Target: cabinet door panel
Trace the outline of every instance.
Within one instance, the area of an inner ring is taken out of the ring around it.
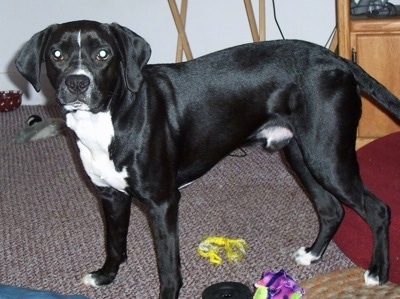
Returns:
[[[400,34],[359,34],[352,34],[352,47],[357,51],[357,63],[365,70],[385,86],[398,97],[400,97],[400,60],[397,58],[400,53]],[[400,128],[385,112],[368,99],[363,98],[363,114],[360,123],[358,133],[358,138],[377,138],[399,130]]]

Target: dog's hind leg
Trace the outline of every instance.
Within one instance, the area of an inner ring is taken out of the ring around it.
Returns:
[[[131,206],[131,198],[126,194],[111,188],[99,188],[104,213],[106,240],[106,260],[102,268],[94,272],[88,274],[83,278],[83,282],[88,285],[95,286],[107,285],[112,282],[115,278],[119,269],[120,264],[126,260],[127,256],[126,252],[127,238]]]
[[[284,150],[285,155],[292,168],[297,175],[301,183],[308,193],[319,218],[319,233],[312,246],[307,248],[302,247],[294,254],[294,258],[297,263],[303,265],[309,265],[312,263],[318,262],[322,257],[328,245],[338,228],[343,216],[343,209],[339,201],[330,193],[321,186],[315,179],[308,169],[304,162],[303,157],[296,141],[294,139]]]
[[[371,261],[365,276],[365,284],[370,285],[382,284],[388,281],[389,256],[388,258],[388,229],[390,214],[388,206],[381,201],[374,195],[368,191],[361,180],[355,149],[351,143],[348,148],[337,141],[344,140],[339,136],[327,136],[326,140],[320,142],[329,142],[331,146],[318,146],[317,143],[310,144],[310,139],[304,141],[303,145],[300,144],[301,152],[303,156],[306,167],[319,184],[323,188],[341,202],[347,205],[358,213],[370,227],[373,236],[374,244]],[[317,198],[313,198],[316,206],[322,207],[326,204],[327,199]],[[323,230],[317,238],[317,241],[328,236]],[[328,216],[322,216],[322,221],[332,221]],[[311,249],[312,254],[316,253],[313,247]],[[338,226],[337,219],[334,226]]]
[[[388,228],[390,220],[390,208],[364,187],[362,202],[349,202],[348,204],[367,222],[371,229],[374,237],[373,255],[368,268],[364,275],[366,285],[369,285],[385,284],[388,280],[389,259],[388,246]]]
[[[321,72],[317,74],[313,71],[308,74],[304,74],[304,85],[293,104],[294,109],[290,120],[293,128],[295,128],[293,142],[289,144],[288,152],[296,171],[310,193],[320,218],[321,228],[320,232],[311,248],[299,253],[298,260],[305,260],[308,253],[317,259],[327,245],[341,221],[342,212],[337,201],[348,206],[357,212],[366,222],[369,226],[373,235],[374,245],[370,264],[365,275],[365,283],[370,285],[387,283],[389,265],[388,244],[389,207],[367,190],[361,179],[355,148],[355,143],[358,123],[361,115],[361,101],[358,87],[353,75],[347,71],[336,69],[325,69],[321,66]],[[294,142],[298,145],[296,149]]]

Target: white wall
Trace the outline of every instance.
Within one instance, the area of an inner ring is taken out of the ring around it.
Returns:
[[[152,56],[149,63],[174,62],[177,40],[177,33],[167,0],[38,0],[34,1],[24,0],[1,0],[0,53],[0,90],[19,89],[24,90],[23,104],[41,104],[52,103],[53,92],[45,77],[43,91],[37,94],[17,72],[13,63],[16,55],[23,44],[35,33],[54,23],[60,23],[73,20],[86,19],[97,20],[103,22],[116,22],[128,27],[146,39],[152,47]],[[252,41],[243,0],[188,0],[188,6],[187,27],[186,31],[195,57],[220,49]],[[275,0],[278,20],[286,38],[307,40],[324,46],[335,26],[335,0]],[[274,21],[272,10],[272,0],[266,0],[267,40],[281,38]],[[258,17],[258,0],[253,0],[254,13]],[[178,6],[181,0],[177,0]]]

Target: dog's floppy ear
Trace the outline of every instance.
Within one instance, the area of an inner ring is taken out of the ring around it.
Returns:
[[[129,90],[133,92],[137,92],[142,84],[143,80],[141,72],[142,68],[147,64],[151,54],[151,49],[149,44],[141,37],[127,28],[114,23],[110,25],[110,29],[116,39],[122,59],[122,66],[126,85]]]
[[[57,25],[52,25],[37,33],[25,44],[20,52],[17,57],[15,63],[18,70],[33,86],[38,93],[41,89],[40,76],[41,69],[41,65],[45,59],[45,52],[49,38],[54,31]]]

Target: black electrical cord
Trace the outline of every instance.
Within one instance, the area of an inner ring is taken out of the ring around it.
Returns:
[[[327,48],[329,43],[334,35],[336,30],[337,30],[337,26],[335,26],[330,35],[325,45],[325,48]]]
[[[247,156],[247,152],[241,147],[238,148],[233,152],[229,154],[229,156],[238,158],[242,158]],[[237,152],[239,151],[240,153]]]
[[[276,16],[275,1],[276,0],[272,0],[273,12],[275,22],[280,33],[282,37],[282,39],[286,40],[285,39],[284,35],[281,29],[278,21]]]

